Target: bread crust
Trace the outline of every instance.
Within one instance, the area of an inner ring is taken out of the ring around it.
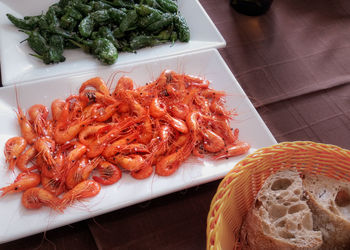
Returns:
[[[338,206],[335,201],[337,195],[340,190],[345,190],[350,193],[350,184],[342,182],[329,178],[321,176],[310,176],[306,175],[303,184],[308,197],[308,204],[313,214],[314,228],[321,231],[323,235],[323,239],[324,243],[321,249],[333,250],[350,249],[350,222],[348,218],[349,214],[343,214],[344,207]],[[350,213],[350,203],[347,207]]]

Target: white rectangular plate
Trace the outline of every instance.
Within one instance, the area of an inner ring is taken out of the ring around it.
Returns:
[[[107,68],[111,66],[103,65],[91,55],[84,53],[81,49],[65,50],[64,54],[66,61],[62,63],[51,65],[46,65],[36,58],[28,54],[33,53],[26,42],[19,43],[26,39],[27,35],[20,31],[6,18],[6,13],[10,13],[18,17],[40,14],[42,11],[46,12],[49,6],[59,0],[32,0],[28,1],[18,0],[2,0],[0,3],[0,55],[2,82],[3,86],[11,85],[15,83],[19,84],[30,80],[47,78],[52,76],[65,75],[82,71],[95,69],[97,67],[102,67]],[[114,65],[119,65],[153,58],[157,58],[172,55],[211,48],[225,47],[225,41],[203,8],[197,0],[178,0],[178,3],[180,12],[186,19],[190,28],[191,36],[190,42],[186,43],[176,42],[173,46],[169,43],[149,48],[138,50],[136,54],[132,53],[120,53],[117,61]]]
[[[59,77],[27,83],[19,86],[11,86],[0,88],[0,140],[0,152],[3,152],[5,141],[11,137],[20,135],[15,112],[16,106],[15,92],[17,91],[20,104],[25,111],[32,105],[40,103],[49,106],[55,98],[65,98],[72,94],[76,94],[82,82],[98,75],[107,81],[112,74],[116,72],[116,79],[111,87],[112,91],[116,81],[122,75],[130,76],[135,82],[139,86],[157,78],[163,70],[168,69],[181,73],[201,76],[211,81],[214,89],[227,91],[227,108],[231,110],[235,108],[238,113],[231,125],[240,130],[240,139],[250,143],[252,147],[249,154],[259,148],[272,145],[276,143],[274,138],[250,102],[217,50],[212,49],[202,52],[195,52],[184,55],[137,63],[137,64],[120,66],[114,69],[108,68],[99,71],[95,70],[66,77]],[[186,188],[216,180],[225,176],[245,155],[223,160],[213,161],[208,158],[203,159],[191,158],[181,165],[176,173],[168,177],[153,176],[144,180],[135,180],[126,173],[118,183],[110,186],[103,186],[99,195],[87,200],[65,210],[63,214],[57,213],[45,207],[34,211],[27,210],[21,206],[21,194],[13,194],[0,198],[0,243],[23,237],[92,217]],[[15,179],[15,174],[8,170],[3,154],[0,154],[0,181],[1,187],[10,183]]]

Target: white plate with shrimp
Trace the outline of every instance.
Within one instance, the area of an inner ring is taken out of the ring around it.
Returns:
[[[102,70],[111,66],[104,66],[95,58],[79,49],[67,50],[63,53],[67,60],[65,62],[53,65],[45,65],[41,60],[29,55],[32,51],[26,42],[21,42],[28,37],[22,32],[18,32],[18,29],[6,18],[6,12],[20,18],[26,16],[39,15],[42,11],[46,12],[49,6],[59,0],[33,0],[29,1],[15,0],[2,0],[0,3],[0,54],[2,82],[3,86],[18,84],[37,79],[44,79],[49,77],[62,75],[100,68]],[[169,43],[149,48],[145,48],[137,51],[137,53],[120,53],[117,61],[116,66],[124,64],[172,55],[211,48],[220,48],[226,45],[225,41],[201,5],[198,0],[178,0],[179,11],[186,19],[190,29],[191,35],[190,42],[186,43],[177,42],[174,44]]]
[[[137,180],[131,177],[128,173],[124,172],[122,178],[114,185],[102,186],[100,193],[95,197],[74,203],[71,207],[66,208],[63,213],[56,212],[47,207],[43,207],[38,210],[27,210],[21,204],[21,194],[9,194],[0,198],[0,243],[6,242],[55,228],[99,215],[167,194],[222,178],[233,168],[235,164],[247,155],[262,147],[270,146],[276,143],[276,141],[254,108],[220,55],[216,49],[190,53],[186,55],[176,56],[115,67],[104,68],[103,70],[93,70],[73,75],[43,79],[15,86],[9,86],[0,89],[0,149],[2,153],[6,142],[9,138],[20,135],[16,114],[17,107],[16,98],[17,94],[19,104],[25,113],[33,104],[42,104],[49,107],[53,100],[59,98],[64,99],[73,94],[78,93],[79,88],[83,82],[91,78],[98,76],[110,83],[112,78],[117,79],[124,75],[131,77],[138,87],[157,78],[163,70],[168,69],[181,73],[203,77],[211,82],[210,86],[217,90],[226,92],[226,109],[233,110],[238,114],[229,125],[240,130],[239,139],[252,145],[248,153],[239,156],[215,161],[209,157],[201,158],[191,157],[179,167],[175,173],[167,177],[155,175],[143,180]],[[1,154],[0,182],[2,187],[12,183],[19,172],[17,168],[13,172],[8,169],[4,155]],[[114,80],[111,89],[116,85]]]

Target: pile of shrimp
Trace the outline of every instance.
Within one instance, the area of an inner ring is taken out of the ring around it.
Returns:
[[[215,90],[209,87],[209,81],[201,78],[166,70],[155,80],[135,89],[133,80],[126,76],[120,77],[112,94],[102,79],[98,77],[90,79],[82,84],[77,95],[70,95],[66,100],[56,99],[51,104],[51,119],[49,119],[49,108],[40,104],[32,105],[25,114],[18,104],[17,116],[22,136],[10,138],[5,145],[4,154],[10,170],[17,167],[21,172],[11,185],[1,188],[2,196],[12,193],[23,192],[21,201],[24,207],[30,209],[37,209],[45,205],[60,212],[76,201],[97,195],[100,191],[102,185],[111,185],[119,181],[123,173],[128,174],[137,179],[144,179],[155,173],[161,176],[171,176],[190,155],[201,157],[209,153],[213,159],[222,159],[246,153],[250,148],[249,144],[238,140],[239,130],[230,128],[229,122],[236,113],[225,110],[224,103],[225,92]]]

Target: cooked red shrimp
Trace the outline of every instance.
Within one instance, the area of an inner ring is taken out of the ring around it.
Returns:
[[[134,84],[132,79],[126,76],[122,76],[118,81],[114,91],[112,94],[112,96],[116,97],[118,96],[120,92],[127,90],[132,90],[134,88]]]
[[[192,151],[194,146],[192,141],[191,139],[187,139],[184,145],[179,149],[175,152],[171,154],[169,154],[163,157],[157,162],[155,170],[158,175],[163,176],[167,176],[171,175],[175,172],[176,172],[182,162],[184,162],[190,155]]]
[[[124,121],[117,124],[111,125],[113,126],[102,128],[105,130],[110,130],[104,135],[102,135],[95,140],[91,143],[87,145],[88,149],[87,153],[86,154],[89,158],[93,158],[99,156],[104,150],[108,144],[109,143],[119,137],[121,133],[125,130],[130,128],[136,122],[132,119],[130,119]]]
[[[82,129],[79,133],[79,140],[82,144],[86,145],[90,145],[91,144],[96,140],[96,136],[100,134],[98,133],[104,129],[104,128],[109,127],[110,129],[110,125],[106,124],[95,124],[87,126],[86,127]]]
[[[223,152],[218,154],[214,156],[215,161],[216,160],[229,157],[241,155],[245,153],[247,153],[250,148],[250,146],[247,142],[243,142],[239,141],[233,145],[230,145],[224,148]]]
[[[106,159],[107,158],[111,157],[117,154],[126,144],[131,143],[139,136],[139,132],[137,131],[134,132],[126,136],[119,139],[108,145],[108,147],[106,147],[102,153],[102,157],[103,155]]]
[[[116,103],[116,99],[115,99],[108,94],[109,95],[106,95],[97,91],[93,90],[85,90],[81,92],[79,96],[80,100],[81,100],[88,103],[98,103],[106,105],[110,105]]]
[[[79,93],[69,95],[65,100],[56,99],[51,103],[52,120],[45,105],[34,104],[28,111],[29,120],[17,104],[17,115],[23,137],[7,141],[4,152],[11,169],[16,165],[27,175],[34,173],[39,177],[42,188],[30,188],[30,178],[18,177],[14,183],[2,189],[4,193],[27,189],[22,198],[23,206],[34,209],[45,205],[60,211],[78,200],[96,195],[100,192],[100,185],[110,185],[117,182],[122,177],[122,169],[136,179],[145,179],[154,173],[163,176],[168,176],[176,172],[180,165],[191,155],[202,157],[206,154],[211,154],[215,160],[245,153],[250,149],[249,144],[238,141],[239,129],[231,129],[229,121],[236,114],[225,110],[224,92],[209,88],[209,82],[203,78],[164,70],[158,78],[144,86],[135,88],[133,80],[125,76],[119,79],[112,95],[102,78],[96,77],[85,81],[79,89]],[[17,186],[23,181],[28,185]],[[27,144],[33,145],[25,151]],[[56,198],[59,194],[63,199]]]
[[[80,93],[86,89],[88,87],[92,87],[98,91],[105,95],[110,95],[109,90],[107,86],[103,80],[99,77],[94,77],[96,78],[92,78],[84,82],[81,86],[79,90],[79,94]]]
[[[109,160],[117,164],[127,170],[131,171],[135,171],[140,170],[145,162],[145,160],[141,155],[135,154],[131,154],[129,155],[117,155],[110,158]]]
[[[55,210],[60,210],[60,199],[48,191],[42,188],[38,187],[35,187],[28,189],[23,193],[22,198],[22,204],[25,208],[30,209],[38,209],[42,207],[42,206],[46,206],[51,208]]]
[[[0,191],[2,191],[2,196],[13,193],[24,191],[30,188],[38,186],[40,183],[40,175],[35,173],[20,173],[16,178],[14,182],[8,186],[1,188],[0,187]]]
[[[21,131],[22,137],[26,140],[28,144],[33,144],[36,138],[36,134],[34,129],[33,127],[25,115],[20,107],[18,105],[18,109],[17,116],[18,121]]]
[[[97,109],[97,115],[95,119],[96,122],[103,122],[107,120],[112,117],[113,114],[117,111],[119,104],[120,103],[116,103],[109,105],[106,107],[100,108],[102,109]]]
[[[62,198],[61,199],[61,203],[60,208],[63,209],[77,201],[82,199],[89,198],[95,196],[100,192],[101,186],[96,181],[92,180],[85,180],[76,185],[76,186],[67,192],[63,194]]]
[[[55,129],[54,132],[54,137],[55,141],[59,144],[62,144],[75,138],[84,127],[92,121],[89,119],[85,120],[81,119],[79,119],[68,125],[64,124],[58,124]]]
[[[54,140],[48,137],[39,137],[35,142],[34,147],[40,156],[41,154],[46,163],[50,165],[50,166],[54,166],[55,165],[54,154],[56,148],[56,144]]]
[[[31,146],[23,153],[17,158],[16,165],[22,172],[28,172],[32,170],[34,168],[30,167],[27,167],[27,164],[37,155],[37,151],[34,146]]]
[[[154,170],[152,166],[150,165],[146,165],[146,166],[141,168],[140,170],[132,171],[131,172],[131,176],[136,179],[140,179],[139,180],[147,178],[151,176]]]
[[[27,141],[22,137],[13,137],[9,139],[8,139],[5,145],[4,153],[5,157],[7,163],[9,163],[9,169],[12,170],[13,170],[20,155],[25,149],[27,145]]]
[[[50,177],[44,176],[42,173],[41,179],[41,183],[44,189],[48,191],[53,194],[53,195],[58,196],[64,192],[65,188],[65,183],[63,178],[61,176],[60,178],[56,177]]]
[[[66,151],[69,150],[70,150],[66,157],[65,156],[66,164],[72,164],[82,157],[87,151],[87,147],[83,144],[77,141],[72,141],[74,142],[70,142],[62,146],[64,147],[60,148]]]
[[[183,119],[181,120],[186,120],[186,118],[189,112],[190,112],[189,108],[186,104],[182,103],[176,103],[178,104],[174,104],[168,107],[169,112],[176,118]]]
[[[115,165],[107,161],[103,161],[99,163],[97,168],[99,175],[100,176],[93,176],[93,179],[97,182],[103,185],[110,185],[115,183],[120,180],[120,179],[122,176],[122,171]]]
[[[204,143],[204,149],[208,151],[213,153],[218,152],[224,148],[225,147],[225,143],[224,141],[219,135],[208,129],[202,131],[203,138],[204,140],[203,145]]]
[[[162,117],[167,114],[166,107],[166,105],[160,101],[158,97],[154,97],[156,98],[153,98],[150,104],[150,108],[149,109],[151,117],[158,118]]]
[[[91,172],[96,168],[101,161],[101,159],[99,158],[95,158],[94,160],[90,160],[86,157],[83,157],[71,168],[68,171],[66,177],[65,183],[68,189],[72,189],[75,186],[89,177]]]
[[[56,121],[59,119],[62,112],[66,104],[65,100],[57,99],[55,99],[51,104],[51,112],[53,120]]]
[[[48,108],[46,106],[39,104],[35,104],[28,109],[28,114],[30,118],[30,120],[33,124],[33,127],[35,131],[38,136],[47,136],[48,134],[47,128],[48,124],[47,123],[47,119],[49,112]]]
[[[142,129],[140,133],[139,132],[138,142],[145,144],[148,144],[151,140],[153,136],[153,132],[152,123],[151,119],[148,117],[143,118]]]
[[[162,118],[164,119],[172,126],[177,130],[182,133],[186,133],[189,131],[185,122],[179,119],[175,118],[168,114],[166,109],[166,105],[162,103],[159,99],[159,98],[156,97],[152,99],[150,106],[150,115],[155,118]]]

